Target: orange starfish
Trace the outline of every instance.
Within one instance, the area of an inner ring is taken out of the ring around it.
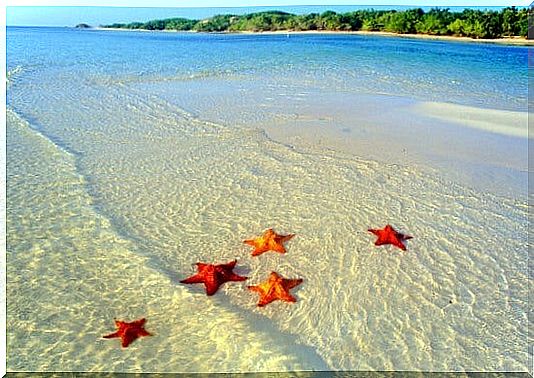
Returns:
[[[196,263],[197,267],[198,273],[186,279],[179,281],[182,283],[189,284],[204,283],[207,295],[210,296],[214,294],[223,283],[230,281],[243,281],[247,279],[247,277],[240,276],[232,272],[236,264],[237,260],[234,260],[226,264],[221,264],[217,265],[201,263]]]
[[[392,244],[397,247],[405,251],[406,251],[406,247],[403,243],[404,240],[412,239],[412,236],[405,235],[393,229],[393,227],[388,224],[384,229],[368,229],[368,231],[374,234],[378,237],[374,245],[378,246],[386,244]]]
[[[295,287],[304,281],[301,279],[284,279],[275,272],[271,272],[268,280],[256,286],[248,286],[248,289],[260,293],[260,298],[258,304],[260,308],[278,299],[288,302],[296,302],[296,300],[289,292],[290,289]]]
[[[143,318],[142,319],[131,322],[130,323],[122,321],[115,320],[115,323],[118,329],[116,332],[103,336],[103,338],[116,338],[120,337],[122,341],[122,347],[128,347],[128,345],[138,338],[144,336],[151,336],[151,334],[144,329],[144,325],[147,319]]]
[[[252,256],[256,256],[260,255],[265,252],[270,251],[275,251],[281,253],[287,253],[283,243],[289,240],[295,236],[295,234],[283,235],[277,234],[270,228],[264,232],[263,235],[257,238],[253,239],[244,240],[244,243],[255,247],[254,251],[252,252]]]

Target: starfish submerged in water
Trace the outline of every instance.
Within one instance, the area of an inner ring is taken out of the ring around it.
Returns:
[[[281,253],[287,253],[283,243],[289,240],[295,236],[295,234],[282,235],[274,233],[273,229],[270,228],[264,232],[263,235],[254,239],[250,239],[244,240],[244,243],[255,247],[254,251],[252,252],[252,256],[256,256],[260,255],[265,252],[269,251],[273,251]]]
[[[144,329],[144,325],[147,319],[143,318],[132,322],[127,322],[115,320],[116,327],[119,329],[116,332],[103,336],[103,338],[121,338],[122,342],[122,347],[126,347],[139,337],[146,336],[151,336],[151,334]]]
[[[248,289],[259,293],[260,297],[258,304],[260,308],[276,300],[282,300],[288,302],[296,302],[296,298],[291,295],[289,291],[290,289],[295,287],[304,281],[301,279],[286,279],[282,277],[275,272],[271,272],[268,280],[255,286],[248,286]]]
[[[219,265],[200,263],[196,263],[198,273],[186,279],[180,281],[181,283],[188,284],[204,283],[206,290],[206,294],[209,296],[213,295],[223,283],[230,281],[243,281],[247,279],[247,277],[240,276],[234,273],[233,270],[238,260],[234,260],[226,264],[217,264]]]
[[[368,229],[368,231],[376,235],[378,239],[374,242],[376,246],[391,244],[405,251],[406,251],[406,247],[403,243],[404,240],[412,239],[412,236],[405,235],[401,233],[396,231],[392,226],[388,224],[382,229]]]

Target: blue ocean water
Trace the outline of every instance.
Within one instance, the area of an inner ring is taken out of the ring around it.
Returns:
[[[292,83],[345,91],[389,94],[417,99],[499,109],[527,111],[527,47],[472,43],[449,42],[353,35],[273,35],[238,35],[144,32],[115,32],[95,30],[78,30],[70,28],[7,27],[7,69],[9,73],[18,66],[26,71],[24,78],[31,80],[43,80],[60,72],[74,72],[83,76],[98,76],[122,80],[183,80],[198,77],[224,76]]]

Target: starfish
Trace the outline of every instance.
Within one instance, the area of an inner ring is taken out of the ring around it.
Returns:
[[[289,292],[290,289],[295,287],[304,281],[301,279],[284,279],[275,272],[271,272],[268,280],[256,286],[248,286],[248,289],[260,293],[260,298],[258,304],[260,308],[278,299],[288,302],[296,302],[296,300]]]
[[[289,240],[295,236],[295,234],[283,235],[277,234],[270,228],[264,232],[263,235],[257,238],[253,239],[244,240],[244,243],[255,247],[254,251],[252,252],[252,256],[256,256],[260,255],[265,252],[270,251],[275,251],[281,253],[287,253],[283,243]]]
[[[386,244],[392,244],[397,247],[405,251],[406,251],[406,247],[403,243],[404,240],[412,239],[412,236],[405,235],[394,230],[393,227],[388,224],[382,229],[368,229],[368,231],[374,234],[378,237],[374,245],[378,246]]]
[[[144,336],[151,336],[151,334],[144,329],[144,325],[147,319],[143,318],[129,323],[123,321],[115,320],[116,327],[119,329],[116,332],[103,336],[103,338],[116,338],[120,337],[122,341],[122,347],[128,347],[128,345],[138,338]]]
[[[243,281],[247,279],[247,277],[240,276],[232,272],[236,264],[237,260],[234,260],[226,264],[221,264],[217,265],[201,263],[196,263],[198,273],[186,279],[179,281],[182,283],[189,284],[204,283],[206,290],[206,294],[209,296],[213,295],[223,283],[230,281]]]

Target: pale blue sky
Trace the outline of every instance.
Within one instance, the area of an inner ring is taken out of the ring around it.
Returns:
[[[430,6],[434,5],[447,6],[495,6],[518,5],[527,6],[531,3],[527,0],[486,0],[482,1],[474,0],[257,0],[253,1],[235,0],[128,0],[6,0],[6,6],[31,5],[39,5],[46,6],[50,5],[63,6],[112,6],[135,7],[236,7],[292,5],[409,5]]]
[[[7,0],[6,25],[13,26],[72,26],[83,22],[92,25],[107,24],[117,22],[145,21],[152,19],[174,17],[183,17],[201,19],[217,14],[230,13],[239,14],[262,10],[250,8],[256,6],[265,6],[264,10],[276,8],[280,6],[298,6],[307,5],[303,8],[286,8],[282,10],[294,13],[307,13],[313,11],[323,11],[324,7],[318,8],[319,5],[326,6],[338,12],[349,11],[348,5],[376,7],[383,6],[394,8],[400,6],[444,6],[448,7],[461,6],[471,6],[486,7],[515,5],[520,6],[529,6],[528,0],[487,0],[480,2],[469,0],[335,0],[328,1],[322,0],[262,0],[251,2],[240,0],[202,0],[198,1],[190,0],[173,1],[169,0],[108,0]],[[245,9],[236,9],[231,7],[245,7]]]

